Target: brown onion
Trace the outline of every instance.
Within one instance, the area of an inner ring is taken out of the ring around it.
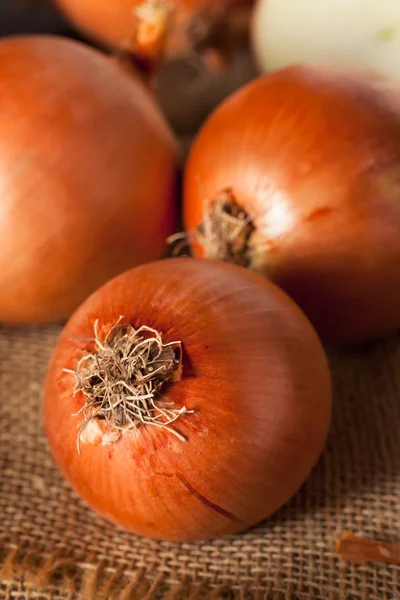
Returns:
[[[170,58],[186,56],[194,51],[202,53],[214,47],[227,49],[247,34],[250,11],[254,0],[67,0],[55,0],[61,9],[76,27],[94,39],[108,46],[134,52],[152,59],[162,52]]]
[[[206,539],[235,532],[261,521],[279,508],[298,488],[312,469],[324,444],[330,418],[330,378],[324,353],[314,330],[297,306],[277,287],[247,270],[219,262],[190,259],[171,259],[138,267],[116,278],[95,292],[74,314],[61,335],[47,374],[44,411],[46,430],[51,450],[60,470],[82,498],[107,519],[141,535],[174,540]]]
[[[75,42],[53,37],[8,38],[0,42],[0,79],[3,91],[0,104],[0,320],[15,323],[42,322],[64,319],[95,289],[110,278],[132,266],[158,258],[163,253],[165,236],[172,232],[175,224],[174,187],[177,163],[177,147],[170,131],[151,96],[139,81],[127,74],[115,63],[98,52]]]
[[[304,66],[288,68],[258,79],[240,90],[215,111],[203,128],[193,146],[186,173],[184,206],[186,225],[193,238],[195,251],[200,255],[229,260],[253,269],[274,281],[298,302],[323,337],[331,341],[355,341],[380,335],[398,328],[400,320],[400,96],[398,84],[372,73],[347,73]]]

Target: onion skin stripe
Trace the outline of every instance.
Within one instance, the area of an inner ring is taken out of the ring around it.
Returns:
[[[237,517],[237,516],[216,504],[211,501],[204,496],[193,487],[180,473],[176,473],[177,478],[181,481],[188,491],[204,504],[204,505],[213,510],[219,514],[233,521],[240,523],[241,519]]]

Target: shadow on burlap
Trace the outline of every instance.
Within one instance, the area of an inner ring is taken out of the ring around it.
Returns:
[[[400,540],[400,339],[394,337],[378,343],[330,353],[335,385],[335,403],[332,429],[325,452],[311,477],[292,501],[270,520],[243,534],[220,540],[195,544],[158,542],[128,534],[109,524],[89,510],[62,479],[53,463],[47,447],[41,421],[41,388],[48,360],[59,331],[55,326],[42,329],[0,329],[0,551],[1,571],[0,598],[24,600],[92,599],[151,600],[162,598],[175,600],[219,598],[255,599],[400,600],[400,567],[374,564],[352,565],[339,560],[335,554],[335,540],[345,530],[376,539]]]

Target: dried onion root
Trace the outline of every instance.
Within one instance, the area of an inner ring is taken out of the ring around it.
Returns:
[[[180,381],[182,369],[182,358],[181,343],[177,341],[164,344],[160,333],[151,327],[143,326],[136,329],[130,324],[122,324],[123,316],[115,323],[101,341],[99,334],[99,321],[95,320],[94,329],[95,352],[89,353],[80,359],[75,370],[63,369],[76,377],[75,394],[82,393],[86,401],[77,414],[83,413],[83,419],[78,426],[77,448],[81,453],[81,443],[92,443],[100,436],[102,445],[107,445],[116,441],[124,432],[137,431],[140,426],[145,424],[166,429],[184,442],[185,437],[169,426],[187,411],[185,407],[177,409],[160,399],[160,390],[166,382]]]

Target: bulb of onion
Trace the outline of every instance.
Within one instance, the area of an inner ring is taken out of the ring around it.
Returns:
[[[207,539],[240,531],[267,517],[289,499],[311,471],[323,447],[330,420],[331,389],[327,363],[317,335],[299,308],[277,287],[251,272],[222,262],[193,259],[170,259],[131,269],[99,289],[75,312],[61,335],[46,377],[44,414],[47,437],[58,467],[80,496],[104,517],[133,532],[160,539],[183,540]]]
[[[45,322],[65,319],[100,284],[130,267],[160,257],[165,247],[165,238],[175,227],[175,183],[178,159],[177,145],[154,100],[138,79],[125,72],[118,64],[95,50],[73,41],[48,36],[8,38],[0,41],[0,82],[4,91],[0,99],[0,321],[15,323]]]
[[[332,342],[355,342],[390,332],[400,327],[400,86],[387,78],[370,72],[358,73],[304,66],[287,68],[259,78],[234,94],[215,110],[203,127],[192,146],[185,174],[184,209],[186,226],[196,254],[227,260],[253,269],[277,283],[301,306],[323,338]]]
[[[256,58],[263,71],[270,71],[293,64],[306,62],[320,64],[334,64],[374,69],[391,76],[400,77],[400,16],[398,2],[391,0],[258,0],[254,13],[252,27],[253,46]]]

